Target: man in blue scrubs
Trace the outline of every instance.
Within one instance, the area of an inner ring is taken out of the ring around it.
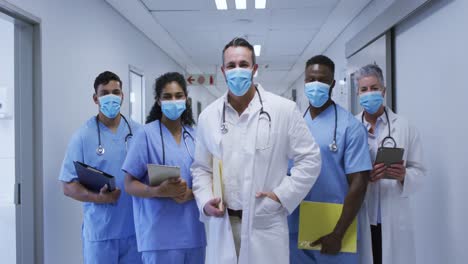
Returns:
[[[306,263],[337,263],[356,264],[361,263],[359,255],[362,248],[358,248],[358,253],[340,253],[342,240],[346,231],[352,222],[358,215],[364,199],[369,178],[369,172],[372,168],[367,142],[367,136],[363,125],[356,120],[353,115],[335,103],[331,98],[332,90],[335,84],[334,75],[334,63],[328,57],[320,55],[312,58],[306,62],[305,79],[305,92],[310,104],[304,115],[307,124],[318,145],[319,143],[322,159],[322,169],[317,181],[304,200],[309,201],[343,204],[343,209],[340,217],[333,231],[314,242],[312,245],[321,245],[321,251],[307,250],[298,250],[299,207],[289,216],[290,242],[290,262],[295,264]],[[358,239],[361,239],[364,226],[359,226]],[[369,231],[365,235],[370,236]]]
[[[141,256],[137,250],[133,217],[132,202],[130,195],[120,191],[124,188],[124,174],[121,169],[126,155],[126,149],[131,140],[131,135],[138,130],[139,125],[131,120],[127,120],[120,112],[120,107],[123,101],[122,82],[116,74],[107,71],[102,73],[95,79],[93,100],[99,108],[98,115],[92,117],[73,135],[65,156],[59,178],[63,183],[63,190],[65,195],[83,203],[83,224],[82,228],[83,254],[85,264],[108,264],[141,263]],[[79,161],[103,171],[115,177],[117,187],[113,192],[108,191],[107,186],[103,186],[99,193],[92,192],[79,183],[73,161]]]

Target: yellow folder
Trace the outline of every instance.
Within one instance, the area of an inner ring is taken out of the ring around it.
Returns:
[[[224,194],[223,178],[222,167],[222,162],[219,158],[213,157],[213,193],[215,197],[217,197],[222,198],[218,207],[220,210],[224,210],[223,203],[224,205],[224,198],[223,200]]]
[[[299,224],[298,249],[321,250],[321,245],[313,247],[310,246],[311,243],[323,236],[332,232],[342,213],[343,205],[330,203],[310,202],[306,201],[301,203],[300,208]],[[342,245],[341,252],[353,253],[357,253],[357,219],[355,218],[351,225],[348,228],[342,241]]]

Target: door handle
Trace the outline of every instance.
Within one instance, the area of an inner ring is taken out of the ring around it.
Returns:
[[[19,183],[15,183],[14,192],[14,204],[17,205],[21,205],[21,184]]]

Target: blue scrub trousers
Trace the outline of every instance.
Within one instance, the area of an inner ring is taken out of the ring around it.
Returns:
[[[100,241],[88,241],[83,238],[83,248],[84,264],[138,264],[142,263],[141,254],[138,252],[137,247],[136,236],[132,236],[128,238],[119,239],[115,239]]]
[[[205,264],[205,247],[199,247],[201,248],[185,249],[166,250],[146,251],[142,251],[142,259],[144,264]]]
[[[314,250],[306,250],[298,249],[298,235],[298,233],[290,234],[290,263],[293,264],[354,264],[358,264],[359,260],[359,256],[358,253],[340,253],[337,255],[331,255],[321,254],[320,251]]]

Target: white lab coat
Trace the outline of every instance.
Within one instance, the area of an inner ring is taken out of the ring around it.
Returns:
[[[407,120],[393,113],[391,109],[386,108],[389,117],[391,128],[391,135],[395,140],[398,148],[404,148],[404,159],[406,167],[406,174],[403,186],[399,181],[386,179],[382,179],[374,183],[369,183],[366,199],[371,224],[377,224],[373,219],[377,219],[378,209],[378,187],[381,191],[380,196],[382,235],[382,264],[403,264],[416,263],[415,256],[415,247],[412,224],[412,215],[409,198],[415,191],[421,187],[425,170],[422,161],[422,147],[418,133],[414,127],[410,126]],[[384,137],[388,136],[388,131],[385,114],[382,117],[383,121],[380,125],[386,126],[378,136],[378,142],[381,142]],[[356,116],[361,122],[362,118],[362,113]],[[394,145],[389,143],[386,147]]]
[[[226,99],[226,94],[207,107],[200,116],[197,134],[197,142],[195,154],[195,160],[192,166],[193,184],[193,191],[201,213],[200,220],[208,224],[207,250],[206,263],[211,264],[264,264],[289,264],[289,241],[287,219],[287,214],[292,212],[304,198],[309,191],[319,175],[321,164],[320,151],[296,106],[293,102],[265,91],[261,86],[257,86],[263,100],[264,110],[271,115],[271,140],[266,149],[256,150],[256,143],[257,133],[262,137],[267,136],[268,131],[257,130],[261,105],[256,94],[249,107],[254,107],[246,128],[246,138],[243,145],[243,154],[248,156],[242,169],[246,172],[243,184],[241,250],[237,260],[229,219],[227,215],[222,218],[207,217],[203,212],[204,205],[213,198],[212,185],[212,156],[222,159],[223,153],[230,151],[229,144],[223,144],[223,135],[220,130],[222,119],[223,103]],[[254,198],[257,191],[273,191],[281,201],[281,205],[268,198]],[[288,161],[292,157],[295,165],[291,170],[291,177],[287,176]]]

